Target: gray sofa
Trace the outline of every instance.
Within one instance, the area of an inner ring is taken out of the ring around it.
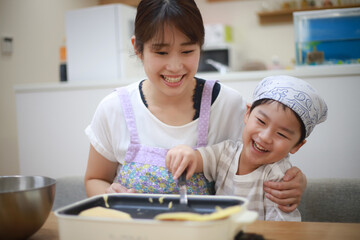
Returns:
[[[360,222],[360,179],[308,179],[308,183],[307,188],[303,195],[299,208],[302,215],[302,221],[315,222]],[[83,177],[77,176],[72,177],[57,178],[55,201],[54,200],[53,211],[59,208],[83,199],[87,198],[85,191]]]
[[[55,197],[52,209],[53,211],[59,208],[73,203],[87,198],[84,185],[84,177],[80,176],[70,176],[68,177],[64,177],[56,179],[56,190]]]
[[[303,196],[299,207],[302,217],[302,221],[319,222],[360,222],[360,179],[308,179],[308,184]]]

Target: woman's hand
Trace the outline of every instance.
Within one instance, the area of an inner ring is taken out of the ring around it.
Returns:
[[[90,147],[88,163],[84,179],[85,187],[86,192],[89,197],[101,194],[121,191],[120,187],[116,186],[112,186],[113,181],[116,175],[116,171],[118,167],[118,162],[112,162],[107,159],[97,152],[91,144]]]
[[[112,183],[109,188],[108,187],[105,191],[105,193],[135,193],[137,192],[133,189],[128,189],[120,184],[121,183]]]
[[[174,179],[178,179],[181,175],[185,169],[187,170],[186,179],[190,179],[194,173],[202,171],[202,159],[200,153],[192,148],[188,146],[184,145],[180,145],[173,148],[168,151],[166,156],[165,161],[166,166],[173,175]]]
[[[275,203],[278,204],[278,208],[283,211],[289,213],[295,210],[298,206],[300,202],[302,195],[306,188],[307,183],[306,176],[302,173],[300,169],[296,167],[292,167],[286,172],[282,182],[264,182],[264,190],[266,193],[266,197]]]

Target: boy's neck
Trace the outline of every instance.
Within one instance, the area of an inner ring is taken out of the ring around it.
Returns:
[[[245,154],[241,153],[239,157],[238,164],[238,168],[236,174],[237,175],[245,175],[250,173],[256,170],[259,166],[255,167],[249,164],[246,158]]]

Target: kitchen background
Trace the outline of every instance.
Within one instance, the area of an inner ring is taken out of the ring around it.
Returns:
[[[41,164],[45,166],[56,159],[49,175],[59,177],[56,172],[61,172],[71,176],[80,172],[71,170],[72,163],[76,169],[86,168],[86,153],[78,153],[78,146],[89,146],[81,127],[74,135],[81,135],[82,142],[73,142],[71,138],[57,138],[55,131],[74,131],[70,122],[65,126],[62,117],[73,119],[82,118],[78,113],[86,112],[86,119],[90,120],[98,101],[114,86],[109,85],[98,90],[98,86],[90,84],[85,87],[91,94],[84,95],[79,86],[73,88],[60,83],[59,68],[60,63],[59,50],[65,42],[65,13],[70,10],[94,6],[98,4],[98,0],[0,0],[0,38],[12,39],[10,51],[2,52],[0,60],[0,175],[6,175],[23,173],[44,174]],[[293,69],[295,57],[294,28],[292,21],[272,24],[260,24],[258,12],[273,10],[281,5],[279,1],[242,0],[214,2],[206,0],[196,0],[202,13],[205,24],[224,24],[232,27],[233,43],[236,47],[237,66],[239,71],[249,63],[260,62],[267,68],[279,68],[278,64],[285,69]],[[359,108],[354,104],[358,101],[355,95],[359,86],[359,66],[355,69],[345,70],[350,77],[343,82],[345,88],[342,96],[335,99],[329,99],[329,116],[333,121],[320,126],[304,148],[309,148],[311,144],[322,147],[313,153],[313,158],[300,158],[304,163],[295,162],[309,177],[360,177],[358,173],[360,169],[358,141],[359,131],[355,121],[360,117]],[[334,73],[335,79],[325,83],[328,72],[320,75],[327,70],[316,69],[310,76],[318,76],[322,83],[316,82],[315,87],[325,92],[327,96],[335,96],[339,88],[336,84],[341,84],[336,78],[341,73]],[[269,74],[261,70],[261,74],[245,73],[238,78],[244,81],[241,86],[241,91],[248,100],[257,80]],[[65,110],[50,106],[54,98],[62,98],[65,104],[80,103],[88,108],[78,111],[73,108],[60,117],[56,114]],[[321,157],[328,158],[326,150],[333,150],[338,147],[347,151],[336,152],[336,157],[327,163],[315,164]],[[39,148],[34,148],[23,139],[18,139],[25,127],[34,129],[26,134],[27,140],[44,144]],[[31,170],[21,169],[20,156],[26,160],[24,155],[43,156],[42,160],[34,159],[23,164]],[[64,154],[62,157],[74,159],[58,160],[58,156],[52,156],[51,153],[61,155],[58,151],[64,146],[74,150]],[[229,80],[228,84],[236,88],[241,84],[232,80],[238,76],[228,74],[222,78]],[[340,132],[323,138],[319,135],[332,130]],[[323,168],[320,174],[316,176],[316,167]],[[25,146],[25,150],[19,152],[19,145]],[[23,104],[16,111],[17,102]],[[65,89],[66,93],[62,93],[59,89]],[[32,163],[40,164],[34,168]],[[33,92],[37,93],[34,100]],[[337,113],[333,108],[340,109]],[[54,141],[55,145],[47,144]],[[39,128],[43,132],[36,132]],[[338,125],[340,129],[333,128]],[[41,152],[46,153],[45,158]],[[36,118],[30,117],[36,114]],[[85,127],[87,122],[82,123]],[[297,71],[299,76],[301,71]]]

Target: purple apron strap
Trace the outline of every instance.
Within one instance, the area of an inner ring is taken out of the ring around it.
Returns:
[[[205,83],[203,90],[201,103],[198,127],[198,132],[197,147],[203,147],[207,145],[208,139],[209,124],[210,118],[210,112],[212,96],[212,91],[214,84],[218,81],[210,80],[206,80]]]
[[[137,132],[137,130],[135,118],[131,103],[129,94],[127,90],[123,87],[121,88],[117,88],[116,90],[120,98],[124,115],[130,134],[130,143],[133,144],[138,144],[140,143],[139,138]]]
[[[206,80],[203,90],[201,103],[200,108],[199,120],[198,127],[198,132],[197,147],[202,147],[207,145],[209,126],[210,117],[210,113],[212,94],[212,90],[214,85],[217,81],[210,80]],[[128,91],[124,88],[117,88],[116,91],[118,92],[122,105],[124,116],[128,126],[130,134],[130,142],[134,144],[140,144],[139,138],[137,132],[135,117],[133,111]]]

